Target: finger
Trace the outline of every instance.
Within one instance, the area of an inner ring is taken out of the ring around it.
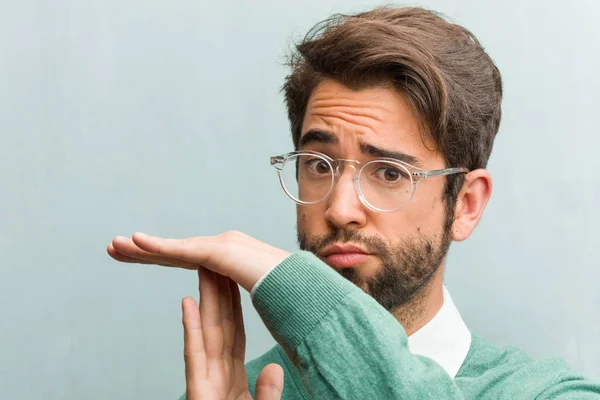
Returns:
[[[167,258],[180,260],[195,264],[207,264],[213,249],[218,244],[211,236],[203,237],[196,237],[189,239],[167,239],[154,236],[150,236],[146,234],[137,232],[132,237],[133,242],[141,249],[149,253]]]
[[[114,259],[121,262],[132,263],[151,264],[151,262],[134,258],[123,255],[116,251],[111,242],[107,247],[107,253]]]
[[[223,329],[223,354],[231,357],[233,348],[235,335],[235,329],[231,291],[230,285],[229,283],[230,279],[221,275],[217,275],[218,286],[219,290],[219,299],[221,322]]]
[[[126,257],[138,260],[142,263],[148,263],[166,266],[171,266],[196,270],[199,265],[192,263],[190,263],[184,260],[179,260],[165,257],[145,251],[135,244],[135,243],[132,239],[120,236],[115,237],[111,243],[116,252]]]
[[[283,391],[284,383],[284,373],[282,368],[277,364],[268,364],[261,372],[258,377],[256,385],[256,400],[280,400]]]
[[[200,382],[205,379],[207,374],[206,359],[201,323],[201,319],[198,307],[196,302],[192,297],[187,297],[182,300],[182,308],[184,332],[184,355],[186,378],[187,390],[192,392],[198,389]]]
[[[235,360],[240,360],[243,364],[245,361],[246,339],[240,293],[238,285],[233,281],[229,280],[232,302],[233,314],[235,329],[234,341],[232,355]]]
[[[198,271],[200,282],[200,311],[205,348],[207,360],[221,360],[223,349],[223,331],[221,321],[217,277],[215,273],[204,268],[200,267]]]

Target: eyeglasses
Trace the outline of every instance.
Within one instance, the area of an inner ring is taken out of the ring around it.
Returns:
[[[465,168],[450,168],[438,170],[425,170],[395,159],[382,158],[362,163],[356,160],[338,159],[333,159],[324,154],[314,151],[297,151],[269,158],[270,163],[276,168],[282,188],[287,195],[297,204],[308,205],[317,203],[327,198],[333,191],[336,180],[341,177],[347,164],[354,169],[353,178],[354,187],[358,197],[365,206],[374,211],[383,213],[397,211],[407,204],[412,197],[419,182],[430,177],[443,176],[470,172]]]

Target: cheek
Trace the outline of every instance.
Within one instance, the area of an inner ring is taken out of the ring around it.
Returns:
[[[297,222],[298,228],[301,230],[311,234],[314,234],[318,232],[321,225],[325,224],[324,211],[319,204],[315,204],[308,206],[296,205]]]
[[[404,214],[403,222],[405,226],[400,228],[405,235],[415,234],[436,235],[440,233],[443,227],[445,214],[445,207],[441,195],[443,188],[438,185],[420,185],[410,202],[405,208],[399,211],[400,214]]]
[[[306,224],[306,216],[304,212],[303,207],[301,207],[298,205],[296,206],[297,222],[298,228],[300,228],[304,229]]]

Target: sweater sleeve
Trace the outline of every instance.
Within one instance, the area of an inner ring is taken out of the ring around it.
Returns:
[[[450,376],[434,360],[411,353],[408,348],[407,336],[401,324],[372,298],[310,253],[300,252],[291,255],[268,274],[257,289],[253,298],[254,305],[268,328],[299,371],[304,385],[313,398],[341,399],[463,399],[461,392]]]

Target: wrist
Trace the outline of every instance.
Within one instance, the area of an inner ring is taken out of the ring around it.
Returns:
[[[254,287],[265,275],[291,255],[292,254],[276,248],[277,251],[270,252],[267,254],[263,254],[252,267],[234,271],[230,277],[233,280],[243,287],[246,291],[251,292]]]

